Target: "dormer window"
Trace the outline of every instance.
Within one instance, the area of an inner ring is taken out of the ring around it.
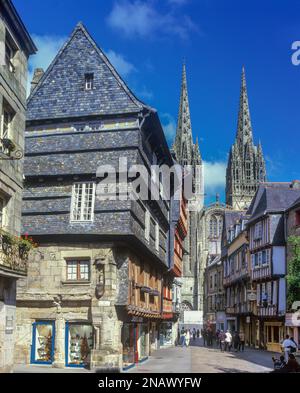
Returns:
[[[85,90],[91,90],[93,89],[94,79],[94,74],[92,73],[89,73],[85,74]]]

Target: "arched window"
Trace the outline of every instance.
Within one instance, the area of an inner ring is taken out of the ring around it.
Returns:
[[[211,216],[210,225],[210,237],[217,237],[218,235],[218,222],[216,217],[214,215],[212,218]]]
[[[218,227],[219,232],[219,236],[221,236],[223,228],[223,219],[220,215],[219,220],[218,226],[219,228]]]

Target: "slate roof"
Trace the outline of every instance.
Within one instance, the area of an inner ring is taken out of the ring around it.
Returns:
[[[261,185],[248,212],[251,216],[249,223],[255,220],[261,216],[269,212],[270,213],[283,212],[296,202],[300,197],[300,190],[291,188],[289,183],[266,183]]]
[[[243,215],[244,217],[245,213],[244,211],[225,211],[224,220],[224,228],[226,231],[227,234],[228,229],[235,224],[237,220],[239,220]]]
[[[135,97],[109,61],[103,52],[97,45],[85,28],[80,22],[74,30],[70,37],[59,52],[28,99],[27,121],[70,118],[97,115],[111,115],[131,113],[138,113],[145,108],[151,109]],[[94,73],[94,90],[85,90],[85,77],[86,73]]]

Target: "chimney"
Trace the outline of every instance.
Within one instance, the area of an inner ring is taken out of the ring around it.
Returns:
[[[296,180],[292,181],[290,188],[291,187],[293,189],[300,190],[300,180]]]
[[[41,68],[37,68],[34,70],[34,74],[31,83],[31,92],[35,89],[40,80],[43,76],[44,74],[44,70]]]

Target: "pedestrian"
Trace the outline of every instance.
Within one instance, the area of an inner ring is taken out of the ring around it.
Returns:
[[[239,350],[243,350],[241,351],[244,352],[245,344],[245,336],[244,332],[241,331],[239,334],[240,342],[239,346]]]
[[[203,338],[203,345],[206,346],[207,342],[207,334],[206,329],[202,329],[201,334]]]
[[[298,346],[293,337],[291,337],[291,340],[295,345],[296,346],[291,348],[291,353],[296,353],[298,348]]]
[[[186,343],[186,347],[189,347],[190,343],[190,339],[191,335],[190,334],[190,330],[187,330],[186,333],[185,341]]]
[[[197,339],[201,338],[200,337],[200,331],[201,330],[197,329]]]
[[[289,358],[287,363],[284,369],[289,373],[296,372],[300,372],[300,366],[295,357],[293,354],[289,354]]]
[[[229,330],[227,330],[225,336],[225,350],[226,352],[228,348],[229,353],[231,351],[232,341],[232,336]]]
[[[186,334],[184,328],[182,328],[181,333],[180,340],[182,348],[183,347],[186,345]]]
[[[238,332],[235,332],[233,338],[233,344],[235,352],[238,352],[240,347],[240,338]]]
[[[220,347],[220,330],[218,329],[216,333],[216,346],[219,347]]]
[[[193,330],[193,341],[197,340],[196,339],[196,335],[197,333],[195,327]]]
[[[219,337],[220,344],[220,348],[221,352],[224,352],[225,346],[225,340],[226,336],[223,330],[221,330]]]
[[[297,345],[290,339],[289,335],[286,335],[286,337],[282,344],[283,349],[285,358],[285,361],[288,362],[290,353],[292,348],[297,349]]]
[[[213,333],[211,329],[212,328],[209,328],[207,334],[207,339],[209,348],[210,347],[212,347],[213,343]]]

